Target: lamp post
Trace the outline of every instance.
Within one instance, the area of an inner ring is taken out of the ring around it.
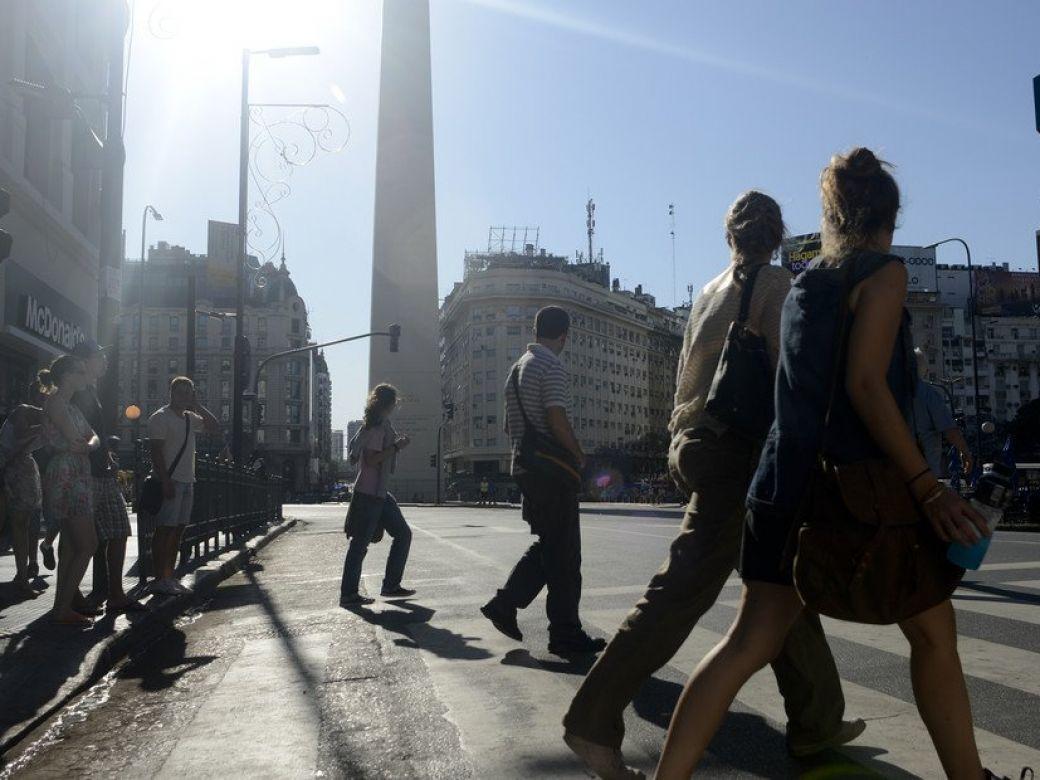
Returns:
[[[232,431],[232,456],[235,461],[241,460],[243,435],[242,402],[246,373],[244,341],[245,269],[248,253],[247,233],[248,201],[248,169],[250,136],[249,127],[249,68],[251,55],[264,55],[276,59],[297,56],[317,55],[320,50],[316,47],[293,47],[262,50],[243,49],[242,61],[240,124],[239,192],[238,197],[239,259],[236,276],[236,318],[234,352]]]
[[[151,215],[155,221],[163,221],[162,215],[151,205],[145,205],[142,215],[141,244],[141,264],[139,269],[138,290],[138,334],[136,355],[137,369],[137,398],[143,415],[144,409],[143,365],[144,311],[144,276],[146,260],[146,232],[148,215]],[[134,422],[134,437],[136,441],[139,437],[140,423],[140,415]]]
[[[976,328],[976,293],[970,247],[964,239],[957,237],[951,237],[928,245],[924,248],[933,249],[941,245],[949,243],[958,243],[965,249],[969,279],[969,309],[972,343],[973,390],[975,419],[975,433],[976,459],[982,459],[981,444],[981,415],[979,391],[978,360],[978,350]]]

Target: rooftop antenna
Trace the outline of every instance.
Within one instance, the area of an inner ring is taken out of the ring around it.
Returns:
[[[592,263],[594,261],[593,248],[593,238],[595,230],[595,203],[590,196],[586,205],[587,220],[586,220],[588,240],[588,262]]]
[[[670,234],[672,258],[673,294],[673,307],[677,306],[677,285],[676,262],[676,257],[675,204],[671,202],[668,206],[668,212],[670,223]]]
[[[692,308],[694,288],[694,284],[687,284],[687,291],[688,299],[687,297],[688,306]]]

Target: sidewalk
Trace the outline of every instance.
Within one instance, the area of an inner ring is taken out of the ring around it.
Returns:
[[[136,595],[151,611],[98,617],[90,629],[85,630],[51,624],[48,614],[53,604],[54,572],[43,570],[36,584],[45,586],[35,599],[17,600],[10,582],[15,572],[13,557],[9,552],[0,556],[0,700],[4,705],[0,710],[0,757],[10,742],[97,679],[129,651],[163,632],[171,620],[194,603],[194,596],[141,596],[137,591],[137,537],[129,538],[123,584],[130,595]],[[267,528],[239,547],[223,548],[179,568],[178,575],[202,593],[209,592],[255,551],[296,522],[287,520]],[[86,595],[91,588],[91,571],[89,566],[80,589]],[[136,535],[136,517],[131,514],[131,528]]]

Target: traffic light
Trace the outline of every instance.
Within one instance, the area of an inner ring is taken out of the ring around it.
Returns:
[[[399,351],[399,342],[401,330],[401,326],[398,324],[392,324],[388,326],[388,331],[390,338],[389,352],[396,353]]]
[[[436,468],[437,462],[437,458],[436,454],[431,454],[430,456],[430,460],[429,464],[431,468]]]
[[[13,244],[13,238],[7,231],[0,229],[0,263],[8,259],[11,253]],[[10,212],[10,194],[6,189],[0,188],[0,220]]]

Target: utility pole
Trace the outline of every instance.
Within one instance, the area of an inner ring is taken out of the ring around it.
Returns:
[[[128,16],[125,0],[108,0],[108,13],[105,28],[108,34],[106,108],[106,132],[103,150],[101,185],[99,251],[99,285],[97,331],[97,343],[106,346],[117,345],[117,324],[120,312],[121,275],[123,247],[123,230],[122,221],[125,150],[122,139],[124,50]],[[111,367],[101,382],[101,402],[106,433],[114,429],[118,418],[118,351],[114,351]]]
[[[670,232],[672,263],[673,291],[673,307],[677,306],[677,283],[676,260],[676,243],[675,220],[675,207],[674,203],[670,203],[668,207],[668,211],[670,222]]]

